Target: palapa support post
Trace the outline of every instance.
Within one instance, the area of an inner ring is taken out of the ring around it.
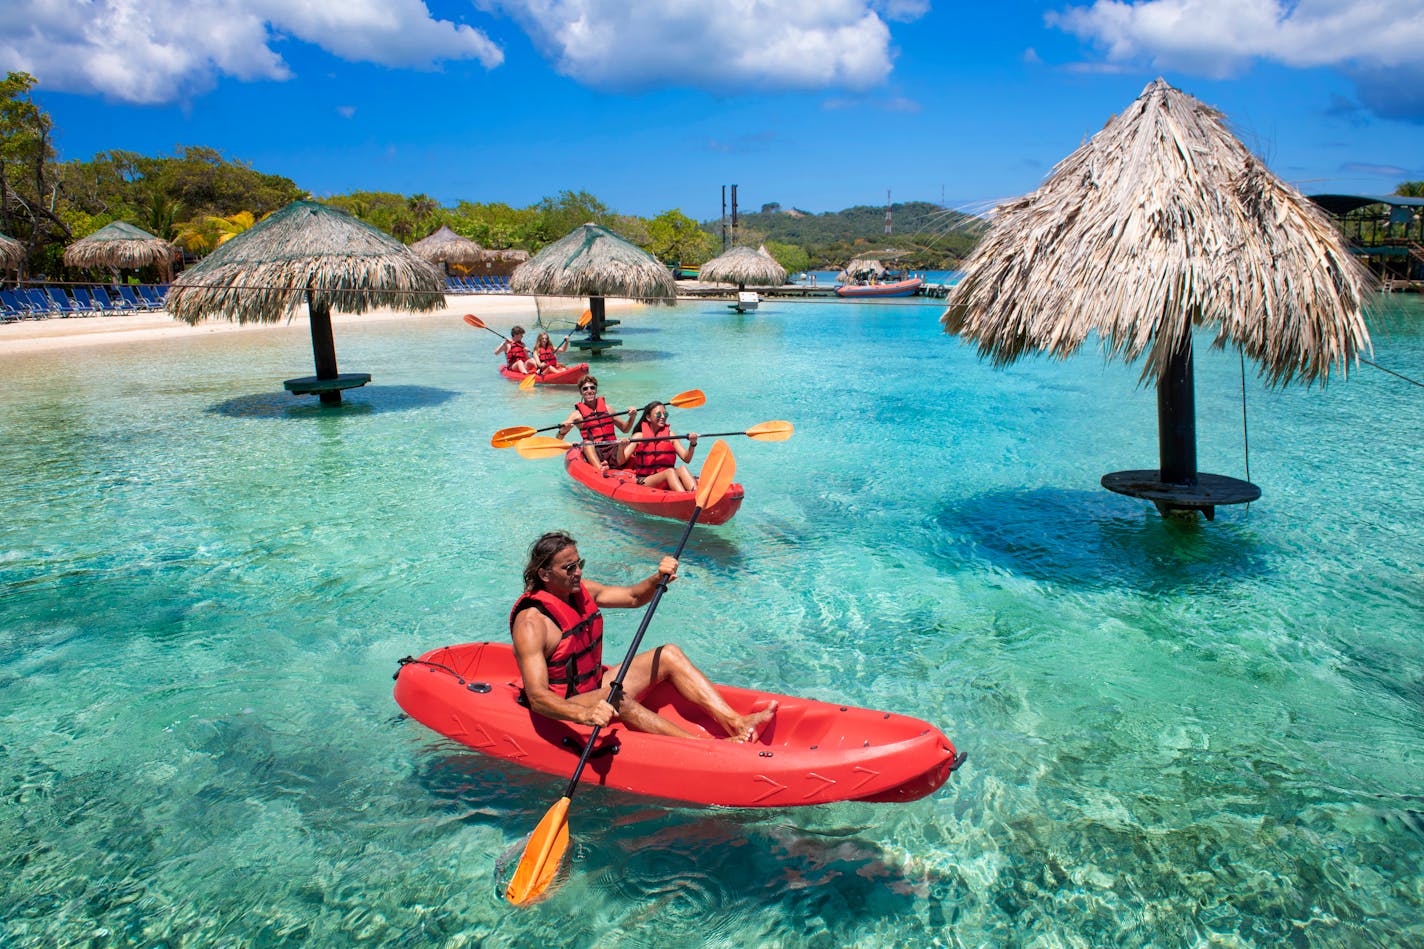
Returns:
[[[1101,485],[1114,492],[1152,501],[1163,517],[1183,516],[1194,518],[1197,512],[1214,521],[1215,506],[1250,502],[1259,499],[1261,489],[1250,482],[1221,475],[1199,473],[1197,468],[1194,393],[1194,367],[1191,335],[1171,354],[1166,371],[1159,375],[1157,385],[1159,469],[1122,471],[1103,475]]]
[[[591,297],[589,307],[592,317],[589,329],[589,339],[595,341],[599,341],[605,328],[605,302],[604,297]]]
[[[606,319],[605,299],[600,296],[589,297],[589,309],[591,316],[587,339],[576,341],[572,344],[581,350],[590,350],[595,357],[605,349],[621,345],[623,341],[619,338],[603,336],[608,326],[617,325],[619,321]]]
[[[318,303],[312,291],[307,290],[310,331],[312,341],[316,376],[285,380],[284,387],[294,394],[318,394],[323,405],[339,405],[342,401],[341,390],[358,387],[370,382],[370,375],[363,373],[350,373],[343,375],[338,372],[329,304],[324,301]]]

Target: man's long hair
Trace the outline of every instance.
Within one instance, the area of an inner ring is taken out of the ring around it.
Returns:
[[[552,531],[541,535],[530,547],[529,558],[523,574],[525,593],[534,592],[543,588],[538,572],[546,567],[563,548],[576,545],[576,541],[568,534],[562,531]]]

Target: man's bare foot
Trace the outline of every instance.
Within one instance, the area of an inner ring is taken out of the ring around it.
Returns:
[[[736,742],[755,742],[759,736],[761,730],[774,716],[779,706],[778,702],[773,700],[764,708],[745,716],[738,716],[728,728],[729,740]]]

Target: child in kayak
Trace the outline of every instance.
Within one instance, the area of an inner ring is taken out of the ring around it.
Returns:
[[[775,701],[748,715],[738,715],[677,645],[667,644],[639,654],[631,662],[616,709],[608,700],[618,668],[602,665],[603,609],[641,607],[650,601],[662,576],[676,580],[677,560],[664,556],[653,574],[632,586],[607,586],[583,578],[583,561],[573,538],[562,532],[549,532],[533,543],[524,572],[525,591],[511,610],[510,623],[513,646],[523,681],[523,697],[533,712],[552,719],[603,727],[616,718],[633,730],[689,738],[697,737],[638,703],[637,698],[653,686],[669,679],[680,694],[707,712],[735,742],[755,741],[761,728],[772,719],[778,706]]]
[[[641,440],[635,442],[626,437],[620,441],[620,460],[623,466],[632,468],[639,484],[674,491],[696,491],[697,481],[687,468],[677,465],[679,459],[685,463],[691,462],[699,436],[695,433],[686,434],[685,443],[673,434],[668,423],[668,413],[664,403],[653,401],[645,407],[636,427],[633,437]]]
[[[620,446],[615,440],[615,429],[626,433],[632,428],[637,409],[630,407],[625,413],[611,414],[604,400],[598,393],[598,382],[595,376],[588,374],[579,379],[580,400],[558,429],[558,437],[562,438],[576,425],[584,442],[583,453],[588,462],[605,474],[611,469],[624,466],[619,455]]]
[[[534,358],[538,371],[541,375],[547,372],[563,368],[558,361],[558,353],[567,350],[569,342],[567,336],[563,341],[560,346],[556,347],[552,344],[549,334],[545,331],[537,335],[534,351]]]
[[[533,373],[536,368],[536,363],[522,339],[525,333],[524,328],[516,324],[510,331],[510,338],[501,343],[494,352],[497,356],[501,354],[506,356],[507,366],[514,371],[525,375]]]

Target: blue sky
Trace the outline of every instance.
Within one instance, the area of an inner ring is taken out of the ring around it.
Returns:
[[[1424,0],[1079,0],[982,4],[896,0],[430,0],[7,0],[0,9],[0,68],[28,70],[40,80],[35,98],[54,118],[61,158],[82,160],[109,148],[170,155],[178,144],[211,146],[262,171],[285,175],[318,196],[373,189],[524,206],[561,190],[588,190],[619,212],[651,216],[673,207],[701,220],[720,214],[721,185],[736,183],[744,211],[772,201],[819,213],[859,204],[923,200],[976,210],[1035,188],[1051,168],[1159,76],[1225,113],[1235,131],[1278,175],[1304,191],[1389,192],[1402,180],[1424,177]]]

